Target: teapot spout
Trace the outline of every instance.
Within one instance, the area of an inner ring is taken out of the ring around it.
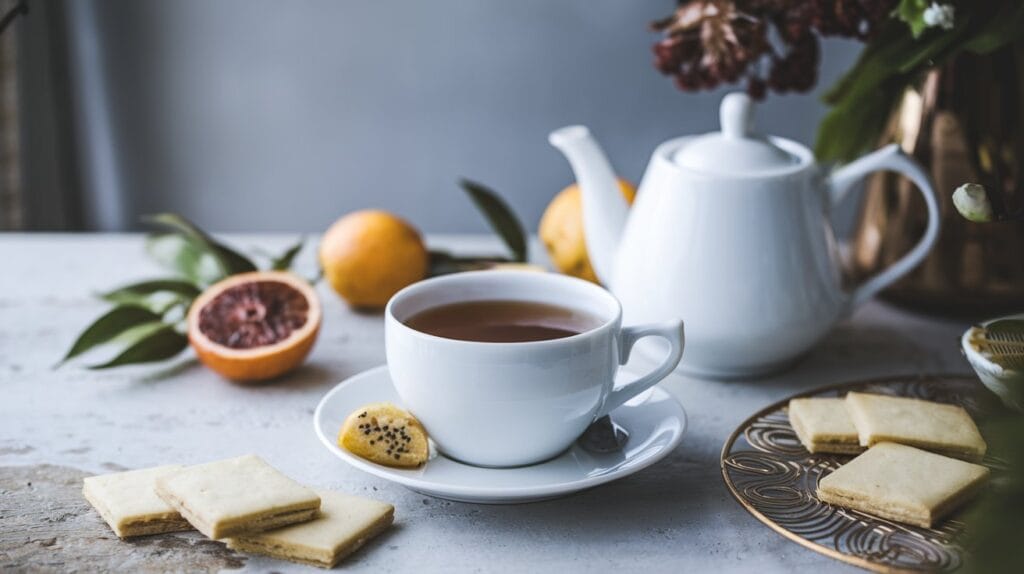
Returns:
[[[549,135],[549,143],[562,152],[570,164],[582,193],[584,231],[589,259],[596,274],[603,284],[609,285],[614,269],[615,254],[628,216],[628,205],[620,192],[616,176],[606,155],[585,126],[578,125],[565,127],[554,131]]]

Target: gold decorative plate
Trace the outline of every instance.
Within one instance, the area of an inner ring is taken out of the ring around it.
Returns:
[[[724,481],[737,501],[759,520],[787,538],[817,552],[876,572],[935,571],[953,571],[962,564],[962,551],[953,540],[963,526],[956,513],[929,529],[902,524],[855,511],[831,506],[818,500],[815,494],[819,480],[853,457],[849,455],[807,453],[789,423],[786,408],[790,398],[843,396],[850,390],[910,397],[961,405],[976,419],[999,405],[976,378],[963,375],[939,375],[919,377],[907,376],[840,384],[799,394],[766,407],[743,422],[726,441],[721,454],[721,465]],[[993,468],[1002,467],[998,460],[988,456],[982,463]]]

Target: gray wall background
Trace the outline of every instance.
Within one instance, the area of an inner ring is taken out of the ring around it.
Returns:
[[[428,232],[474,232],[486,227],[454,183],[461,176],[477,179],[500,191],[533,230],[550,198],[572,179],[566,163],[545,141],[548,131],[569,123],[586,123],[597,134],[622,175],[637,182],[655,145],[671,136],[717,129],[717,105],[724,91],[684,95],[651,66],[649,21],[670,11],[672,0],[633,2],[621,0],[288,0],[76,0],[70,4],[80,145],[91,207],[91,227],[115,229],[135,228],[140,213],[179,211],[211,229],[226,231],[319,231],[345,212],[370,206],[395,211]],[[826,43],[818,93],[770,97],[757,116],[762,130],[810,143],[824,110],[817,97],[853,60],[860,45],[847,42]]]

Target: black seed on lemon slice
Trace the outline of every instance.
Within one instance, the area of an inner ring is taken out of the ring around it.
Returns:
[[[415,467],[426,461],[429,451],[425,430],[411,414],[393,405],[386,403],[377,403],[365,406],[348,417],[339,432],[338,441],[339,446],[365,459],[380,464],[401,467]]]

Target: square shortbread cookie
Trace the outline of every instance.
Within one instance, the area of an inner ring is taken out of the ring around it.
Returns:
[[[183,469],[181,465],[168,465],[159,467],[88,477],[83,480],[83,495],[107,523],[118,537],[124,538],[161,533],[191,530],[191,526],[176,510],[155,494],[154,487],[157,478]]]
[[[847,411],[844,399],[834,398],[800,398],[789,401],[788,414],[790,423],[801,442],[810,453],[820,452],[850,454],[860,453],[865,449],[860,445],[857,430]]]
[[[817,490],[818,498],[824,502],[857,510],[881,517],[922,527],[930,527],[940,518],[970,497],[982,485],[989,474],[989,468],[899,444],[884,442],[876,445],[822,479]]]
[[[308,522],[251,535],[228,538],[226,542],[229,548],[327,568],[333,567],[342,559],[357,550],[367,541],[385,530],[393,521],[394,509],[392,505],[368,499],[327,491],[319,491],[322,503],[320,517]]]
[[[859,441],[862,446],[870,446],[880,442],[896,442],[971,461],[980,461],[988,448],[974,422],[963,407],[909,398],[851,392],[846,395],[846,405],[859,434]]]
[[[156,494],[176,509],[198,530],[212,539],[218,539],[249,532],[257,532],[312,519],[316,516],[320,505],[320,499],[315,492],[293,481],[255,455],[245,456],[187,467],[180,471],[157,479]]]

